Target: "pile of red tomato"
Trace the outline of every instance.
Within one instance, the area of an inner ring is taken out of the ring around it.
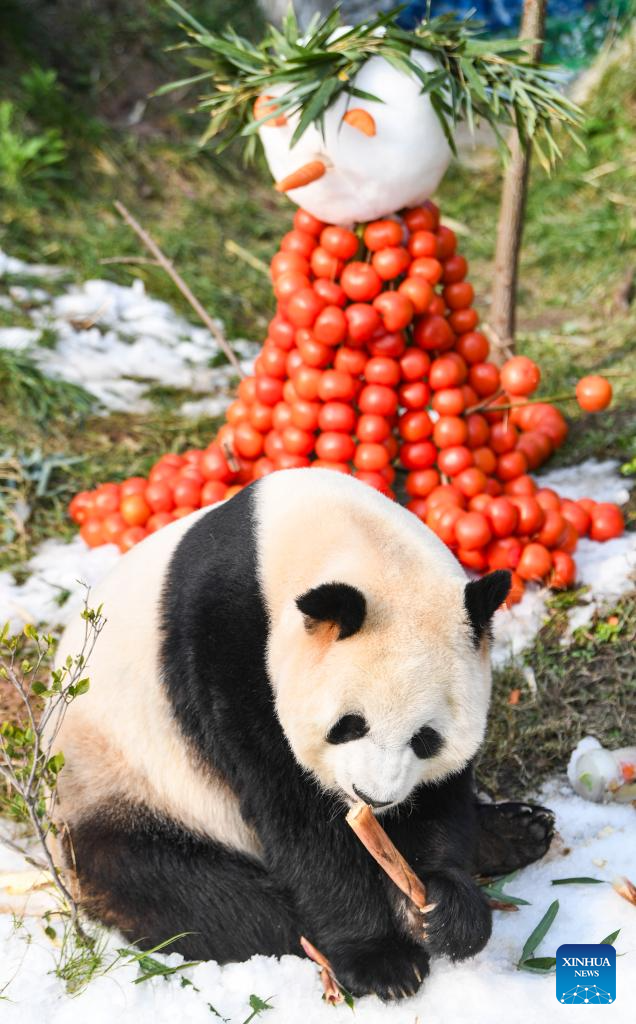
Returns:
[[[394,499],[396,486],[404,489],[408,508],[441,537],[465,566],[477,572],[506,567],[514,571],[513,601],[520,598],[526,580],[539,580],[558,588],[573,584],[577,572],[572,556],[581,535],[602,541],[621,534],[624,524],[619,507],[589,499],[569,501],[538,485],[529,474],[566,441],[567,422],[553,404],[528,400],[540,382],[540,368],[526,356],[514,356],[500,368],[488,360],[490,344],[478,326],[467,262],[458,252],[455,232],[440,223],[438,207],[429,202],[398,217],[371,222],[357,232],[323,223],[299,209],[270,266],[278,306],[252,376],[241,381],[237,398],[228,408],[227,421],[207,449],[162,456],[148,475],[76,495],[69,510],[89,546],[115,542],[123,552],[152,532],[195,509],[228,498],[247,483],[278,469],[310,466],[350,473]],[[594,376],[580,379],[575,393],[580,406],[590,412],[605,408],[611,400],[611,386],[605,378]]]

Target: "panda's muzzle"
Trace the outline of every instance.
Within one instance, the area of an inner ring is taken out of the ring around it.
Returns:
[[[370,806],[375,809],[380,809],[388,806],[394,801],[385,801],[383,802],[375,800],[357,788],[355,784],[351,784],[353,789],[358,798]]]

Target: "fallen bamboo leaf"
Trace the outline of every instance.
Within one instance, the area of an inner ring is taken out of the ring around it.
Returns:
[[[554,900],[538,924],[527,939],[524,945],[518,965],[521,969],[524,963],[533,958],[533,954],[540,943],[547,933],[557,915],[559,908],[559,900]]]
[[[612,933],[601,940],[600,944],[606,944],[613,945],[621,930],[622,929],[618,929]]]
[[[578,884],[603,884],[606,880],[585,876],[576,877],[562,878],[551,880],[551,885]]]

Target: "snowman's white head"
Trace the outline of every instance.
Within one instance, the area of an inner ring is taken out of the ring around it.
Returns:
[[[428,95],[415,75],[399,71],[379,55],[368,60],[356,76],[355,88],[378,97],[378,101],[357,98],[342,91],[324,115],[324,132],[313,122],[292,147],[291,142],[300,115],[272,118],[261,126],[259,133],[270,169],[278,185],[296,203],[324,222],[345,224],[373,220],[405,207],[418,205],[434,193],[450,162],[451,151],[440,122]],[[429,54],[414,49],[410,58],[426,71],[435,71],[439,67]],[[294,187],[298,171],[308,183]],[[259,116],[267,114],[267,106],[262,106]],[[270,93],[272,99],[286,90]]]

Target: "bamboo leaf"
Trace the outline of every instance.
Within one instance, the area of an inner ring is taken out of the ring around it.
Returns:
[[[535,950],[547,933],[557,915],[559,908],[559,900],[554,900],[538,924],[527,939],[522,951],[518,966],[521,967],[524,962],[531,958]]]
[[[578,877],[570,877],[550,880],[552,885],[577,884],[606,884],[606,880],[585,876]]]
[[[518,965],[520,969],[538,973],[549,973],[556,965],[556,957],[542,957],[540,958],[532,958],[521,961]]]
[[[602,940],[600,944],[604,944],[613,945],[620,932],[621,929],[617,929],[616,931],[607,936]]]

